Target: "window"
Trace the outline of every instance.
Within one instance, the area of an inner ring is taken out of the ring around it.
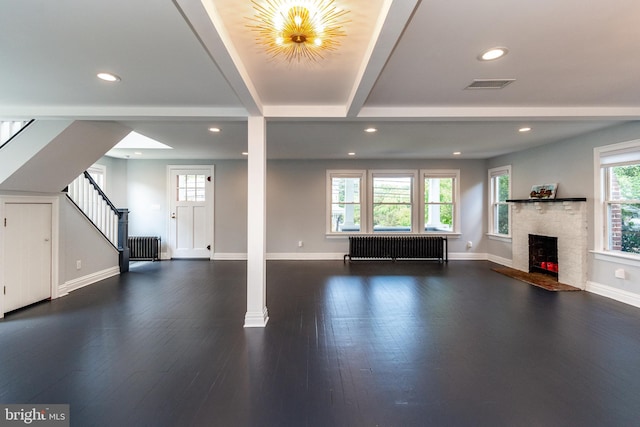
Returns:
[[[327,170],[327,234],[360,233],[459,233],[459,170],[453,170],[345,170]]]
[[[328,199],[331,201],[329,209],[329,233],[357,232],[361,231],[363,187],[365,172],[361,171],[342,172],[338,171],[329,171],[327,175],[328,176],[329,190]]]
[[[201,174],[179,174],[177,177],[177,201],[182,202],[201,202],[205,201],[205,184],[206,176]]]
[[[506,200],[511,197],[511,165],[490,169],[488,173],[489,183],[489,225],[488,229],[490,234],[502,236],[510,236],[510,209]]]
[[[458,192],[459,171],[455,170],[424,170],[421,172],[422,178],[423,190],[422,192],[424,205],[423,210],[423,229],[425,232],[450,233],[458,230],[458,214],[457,203],[459,191]]]
[[[98,164],[94,164],[86,170],[90,175],[94,181],[100,188],[103,192],[106,191],[106,166]]]
[[[381,172],[375,171],[371,173],[372,189],[372,216],[373,232],[412,232],[414,222],[413,193],[414,189],[415,173],[411,172]]]
[[[600,214],[602,218],[596,219],[604,231],[603,241],[597,245],[605,250],[628,254],[640,254],[640,141],[632,141],[630,142],[595,148],[595,157],[600,166],[599,183],[596,192],[602,203]]]

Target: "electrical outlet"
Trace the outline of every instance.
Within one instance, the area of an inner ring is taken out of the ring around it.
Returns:
[[[79,270],[82,268],[81,261],[82,260],[77,260],[76,263],[76,269]]]
[[[298,241],[298,247],[303,247],[303,241],[299,240],[301,241]]]
[[[467,248],[469,249],[473,247],[473,243],[472,241],[468,241],[466,245]]]

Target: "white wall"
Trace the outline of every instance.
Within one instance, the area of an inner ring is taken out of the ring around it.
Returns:
[[[47,143],[28,159],[20,158],[20,167],[0,183],[0,189],[18,191],[53,193],[60,192],[80,174],[89,167],[128,133],[129,129],[115,122],[103,121],[83,121],[77,120],[66,126],[64,130],[52,139],[44,139]],[[11,142],[8,146],[3,148],[3,152],[21,144],[23,138],[28,138],[30,125],[24,132],[19,134],[16,140]],[[34,125],[41,125],[37,120]],[[66,120],[61,123],[67,124]]]
[[[602,230],[594,230],[594,181],[593,148],[640,138],[640,122],[611,127],[606,129],[563,141],[491,159],[487,163],[487,169],[508,164],[512,164],[512,198],[527,198],[532,185],[556,182],[559,184],[557,197],[587,197],[587,214],[589,237],[588,248],[594,250],[594,234]],[[627,261],[611,258],[602,259],[590,253],[588,257],[588,277],[587,289],[640,307],[640,261]],[[505,256],[505,249],[510,249],[510,244],[490,241],[488,247],[489,254],[497,256]],[[624,268],[628,276],[625,280],[615,278],[615,269]]]

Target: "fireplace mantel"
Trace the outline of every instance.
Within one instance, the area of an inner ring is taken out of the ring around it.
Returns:
[[[535,199],[537,198],[529,199],[507,199],[506,202],[517,203],[536,203],[540,202],[545,203],[552,203],[557,202],[555,203],[572,202],[585,202],[588,200],[583,197],[578,197],[576,198],[567,198],[545,199]]]

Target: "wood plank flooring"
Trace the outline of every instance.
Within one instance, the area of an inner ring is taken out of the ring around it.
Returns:
[[[165,261],[134,266],[129,273],[74,292],[69,296],[16,311],[0,321],[0,403],[70,403],[72,426],[595,426],[637,426],[640,421],[640,310],[587,292],[551,293],[491,271],[495,265],[484,261],[416,262],[269,261],[267,266],[269,323],[265,329],[243,329],[246,306],[246,263],[234,261]]]

